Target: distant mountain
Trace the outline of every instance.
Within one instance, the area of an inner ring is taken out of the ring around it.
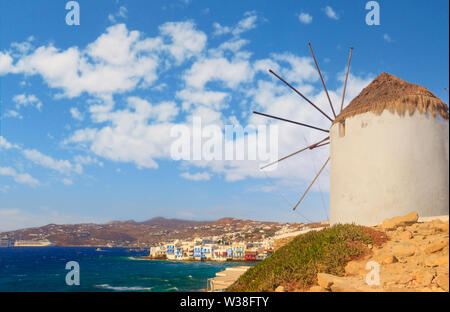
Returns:
[[[287,226],[295,229],[302,224],[292,224],[246,220],[231,218],[223,218],[216,221],[198,221],[175,219],[170,219],[162,217],[156,217],[139,223],[133,220],[123,221],[114,221],[103,224],[88,223],[84,224],[67,224],[63,225],[49,224],[45,226],[0,233],[0,236],[7,235],[14,240],[36,240],[47,239],[59,246],[112,246],[135,247],[146,247],[170,240],[179,239],[191,239],[201,237],[221,237],[225,240],[238,240],[253,241],[272,236],[277,230]]]
[[[162,217],[156,217],[142,222],[138,222],[136,223],[146,225],[153,226],[157,226],[162,227],[168,229],[180,229],[191,226],[200,226],[205,225],[209,223],[211,223],[211,221],[194,221],[178,219],[170,219]]]

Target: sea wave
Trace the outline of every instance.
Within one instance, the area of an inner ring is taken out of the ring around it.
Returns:
[[[127,291],[149,291],[153,288],[151,287],[132,286],[112,286],[108,284],[103,284],[101,285],[95,285],[95,287],[100,288],[116,291],[126,292]]]
[[[125,257],[129,260],[144,261],[148,261],[151,259],[147,259],[142,257],[138,257],[128,256],[130,257]]]
[[[178,291],[180,290],[176,287],[172,287],[170,288],[169,288],[165,291],[170,291],[175,290],[173,291]]]

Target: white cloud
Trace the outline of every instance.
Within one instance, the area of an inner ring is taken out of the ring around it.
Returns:
[[[313,18],[310,14],[302,12],[303,13],[300,13],[298,17],[300,22],[304,24],[310,24],[312,22]]]
[[[232,30],[232,35],[237,36],[243,33],[252,29],[256,28],[256,26],[257,16],[255,12],[247,12],[244,14],[245,18],[238,22],[237,26]]]
[[[81,174],[83,170],[82,165],[86,164],[97,164],[103,167],[103,163],[94,158],[89,157],[77,156],[74,159],[74,164],[67,160],[57,160],[34,149],[24,149],[18,145],[8,142],[4,137],[0,136],[0,150],[5,149],[16,149],[27,159],[38,165],[57,171],[62,174],[68,175],[72,173]],[[1,175],[13,177],[16,182],[35,186],[40,183],[27,174],[20,174],[10,167],[1,167],[2,169]]]
[[[18,111],[12,110],[7,110],[3,115],[4,118],[12,118],[23,119],[23,117]]]
[[[71,180],[67,178],[63,178],[61,181],[64,185],[69,186],[73,184],[72,180]]]
[[[171,38],[172,43],[164,47],[171,53],[178,63],[180,63],[186,59],[198,54],[205,48],[207,37],[204,33],[196,30],[193,22],[187,21],[189,22],[168,22],[159,27],[162,34]]]
[[[24,41],[26,42],[17,43],[19,42],[14,42],[11,44],[11,48],[16,51],[20,54],[23,54],[21,55],[28,53],[31,49],[32,51],[33,45],[28,41]]]
[[[393,41],[389,34],[385,33],[383,36],[383,38],[385,41],[390,43],[393,42]]]
[[[67,160],[56,160],[49,156],[43,154],[35,149],[31,150],[27,149],[22,152],[26,158],[37,164],[42,166],[59,172],[63,174],[69,174],[73,172],[78,173],[78,174],[82,172],[82,166],[79,164],[73,164]]]
[[[214,23],[213,24],[214,32],[212,33],[216,36],[218,36],[226,34],[231,33],[232,29],[231,28],[227,26],[223,26],[216,22]]]
[[[30,95],[24,94],[18,94],[20,95],[16,95],[13,97],[13,101],[16,105],[16,109],[20,109],[20,107],[25,107],[30,105],[34,106],[39,110],[41,110],[42,106],[42,102],[33,94],[28,94]]]
[[[3,149],[19,148],[18,146],[9,142],[2,136],[0,136],[0,150]]]
[[[82,113],[75,107],[73,107],[70,109],[70,113],[73,118],[79,121],[83,121],[84,117]]]
[[[168,157],[170,149],[170,130],[173,125],[169,121],[178,114],[178,108],[173,102],[164,102],[154,105],[143,99],[136,97],[129,97],[127,100],[127,107],[122,110],[117,110],[113,112],[103,113],[102,120],[110,124],[100,129],[89,128],[76,131],[65,143],[89,143],[91,151],[100,156],[114,161],[133,162],[139,167],[144,168],[157,168],[158,166],[153,158]]]
[[[11,43],[10,48],[10,52],[13,57],[21,56],[26,54],[33,49],[34,49],[34,47],[32,43],[34,41],[34,37],[33,36],[29,36],[26,40],[27,41],[19,42],[15,42]]]
[[[57,48],[52,45],[38,47],[28,54],[19,57],[14,64],[14,60],[11,54],[0,52],[0,75],[11,74],[40,75],[49,86],[64,91],[61,95],[71,98],[79,96],[84,92],[97,97],[110,98],[112,94],[122,93],[133,90],[137,87],[147,87],[157,80],[157,69],[160,64],[161,53],[169,54],[179,63],[198,54],[205,48],[207,38],[204,33],[195,29],[194,22],[170,22],[160,26],[161,36],[146,38],[138,31],[129,31],[124,24],[118,24],[107,28],[106,32],[101,35],[84,49],[73,47],[63,50]]]
[[[192,174],[188,172],[186,172],[181,174],[180,175],[180,176],[186,179],[194,181],[206,181],[210,180],[211,177],[209,173],[207,172],[198,173]]]
[[[13,178],[15,182],[19,183],[20,184],[25,184],[34,187],[40,184],[38,180],[32,177],[30,174],[26,173],[19,173],[14,169],[10,167],[0,167],[0,175],[4,176],[8,176]]]
[[[210,54],[213,55],[222,56],[225,51],[229,51],[235,54],[238,54],[239,50],[241,50],[243,46],[244,46],[249,43],[249,41],[244,39],[236,38],[231,38],[233,39],[224,42],[216,49],[214,49],[210,50]]]
[[[216,81],[223,82],[228,88],[234,88],[243,82],[248,81],[252,78],[253,74],[250,64],[247,60],[236,60],[230,61],[223,57],[219,58],[205,58],[198,61],[190,68],[184,76],[187,85],[194,88],[201,89],[209,82]]]
[[[326,6],[324,9],[325,13],[329,18],[337,20],[339,19],[339,17],[336,12],[335,12],[331,6]]]
[[[103,167],[103,162],[100,161],[96,158],[90,156],[86,156],[78,155],[74,157],[74,162],[77,163],[84,165],[93,165],[93,164]]]
[[[217,110],[227,107],[225,103],[229,93],[217,91],[198,90],[192,89],[184,89],[177,92],[176,96],[182,101],[182,106],[183,110],[188,110],[192,107],[201,105],[213,108]]]
[[[108,20],[112,23],[116,23],[118,19],[126,19],[127,17],[127,8],[123,6],[121,6],[116,13],[108,15]]]
[[[213,23],[214,32],[212,33],[216,36],[225,35],[230,33],[235,37],[239,36],[243,33],[255,28],[256,28],[256,24],[258,17],[256,13],[252,11],[244,13],[244,18],[237,23],[234,27],[227,26],[223,26],[217,22]]]
[[[0,51],[0,75],[3,75],[13,71],[14,68],[13,63],[13,58],[8,54],[10,53],[4,53]]]
[[[273,60],[279,62],[280,72],[279,72],[285,79],[291,83],[296,83],[300,85],[307,83],[312,83],[318,81],[319,77],[315,68],[311,57],[299,56],[295,55],[291,53],[284,53],[280,54],[273,54],[272,56]]]

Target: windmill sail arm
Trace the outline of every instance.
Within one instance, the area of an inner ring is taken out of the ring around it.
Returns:
[[[321,168],[318,173],[315,177],[312,182],[303,194],[299,201],[296,204],[293,209],[293,210],[297,210],[296,209],[301,202],[304,198],[312,186],[320,175],[327,164],[329,162],[330,158],[330,156]]]
[[[318,72],[323,86],[327,97],[334,116],[336,119],[336,116],[335,111],[333,106],[327,89],[323,78],[317,62],[310,43],[308,43],[308,45],[316,67]]]
[[[305,100],[320,112],[328,119],[331,121],[334,121],[328,115],[319,108],[311,101],[305,96],[290,84],[281,77],[274,72],[271,69],[268,71],[284,83]]]
[[[344,85],[342,98],[340,110],[342,112],[345,97],[347,82],[349,73],[350,65],[351,60],[352,56],[353,47],[350,47],[350,51],[348,63],[347,68],[345,80]]]
[[[321,131],[329,133],[329,130],[324,129],[313,126],[306,124],[294,121],[279,117],[258,112],[254,111],[253,112],[253,113],[259,115],[283,121],[295,124],[306,127]]]
[[[322,143],[314,146],[309,149],[314,149],[320,147],[330,144],[330,142],[324,142],[326,143]]]
[[[300,153],[304,151],[309,149],[313,149],[317,147],[323,142],[324,142],[330,138],[328,137],[325,138],[311,145],[301,149],[295,152],[281,158],[268,164],[267,164],[260,168],[261,170],[284,160]]]

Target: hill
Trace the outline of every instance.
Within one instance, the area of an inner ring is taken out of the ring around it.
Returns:
[[[208,221],[193,221],[178,219],[169,219],[162,217],[156,217],[145,221],[137,223],[139,224],[151,226],[157,226],[162,227],[166,229],[181,229],[187,227],[198,226],[202,226],[212,222]]]
[[[264,237],[271,237],[278,229],[285,228],[295,230],[303,224],[293,224],[224,218],[216,221],[198,221],[175,219],[169,219],[161,217],[157,217],[141,222],[137,222],[133,220],[125,221],[114,221],[104,224],[87,223],[83,224],[67,224],[63,225],[51,224],[45,226],[0,233],[0,237],[5,235],[15,240],[34,240],[47,239],[59,246],[112,246],[135,247],[147,247],[167,240],[217,236],[230,241],[240,241],[244,240],[250,242],[258,240]]]

